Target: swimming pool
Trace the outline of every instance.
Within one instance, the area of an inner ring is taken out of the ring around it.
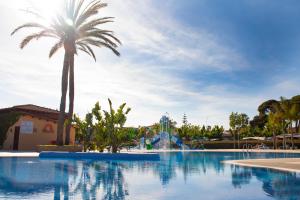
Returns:
[[[299,154],[250,153],[233,153],[195,152],[174,152],[172,153],[160,153],[161,161],[124,161],[62,160],[31,158],[0,158],[0,199],[103,199],[112,200],[116,199],[145,200],[187,200],[192,199],[201,200],[223,199],[228,200],[253,200],[284,199],[293,200],[300,199],[300,173],[282,172],[265,169],[247,168],[222,164],[222,160],[229,160],[255,158],[294,157],[299,157]]]

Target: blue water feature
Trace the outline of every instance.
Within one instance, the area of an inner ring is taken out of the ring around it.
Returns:
[[[184,144],[181,139],[173,135],[171,135],[171,141],[173,142],[179,147],[184,150],[185,148],[186,150],[190,149],[189,146]]]
[[[40,158],[45,159],[54,159],[52,158],[61,159],[82,159],[103,160],[113,160],[132,161],[156,161],[160,160],[160,157],[158,153],[96,153],[88,152],[90,153],[80,152],[41,152],[39,155]]]
[[[158,134],[157,134],[152,138],[150,143],[148,139],[148,143],[150,146],[149,145],[147,149],[151,149],[152,147],[155,149],[170,149],[172,144],[173,144],[177,145],[180,149],[184,150],[185,149],[190,149],[188,146],[183,143],[181,139],[180,139],[176,136],[174,136],[178,134],[173,131],[172,132],[171,125],[172,121],[169,117],[167,113],[165,114],[167,115],[163,115],[160,120],[159,122],[160,126],[160,130]],[[144,147],[145,146],[143,142],[146,140],[144,138],[140,140],[140,147]]]
[[[152,139],[151,144],[152,145],[153,145],[157,144],[160,140],[160,136],[158,135],[157,135]]]
[[[52,199],[56,200],[65,199],[82,199],[87,200],[91,199],[110,200],[147,200],[151,199],[160,200],[230,200],[300,200],[300,173],[284,172],[259,168],[253,168],[241,167],[224,164],[221,161],[230,160],[256,158],[268,158],[299,157],[299,154],[249,153],[232,153],[194,152],[184,151],[175,153],[160,153],[160,161],[115,161],[83,160],[71,159],[67,160],[30,158],[0,158],[0,199],[22,199],[45,200]]]
[[[177,145],[180,149],[185,150],[183,149],[187,150],[190,149],[189,146],[184,144],[181,139],[173,135],[169,135],[169,133],[158,133],[151,141],[151,145],[152,145],[157,149],[159,149],[163,147],[166,147],[166,149],[170,149],[170,142]]]

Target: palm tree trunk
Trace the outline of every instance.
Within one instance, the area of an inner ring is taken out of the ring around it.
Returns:
[[[68,122],[66,128],[65,145],[69,145],[70,143],[70,133],[71,129],[72,121],[74,106],[74,54],[71,54],[70,56],[69,65],[70,69],[69,70],[69,105]]]
[[[68,85],[68,80],[69,62],[69,54],[66,52],[65,51],[64,60],[62,76],[61,97],[60,107],[60,111],[58,120],[57,133],[57,139],[56,144],[62,146],[63,144],[63,136],[65,117],[66,98],[66,96]]]

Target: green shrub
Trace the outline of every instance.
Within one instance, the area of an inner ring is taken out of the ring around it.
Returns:
[[[3,144],[5,141],[7,137],[7,133],[10,127],[17,122],[20,116],[20,114],[15,112],[12,112],[8,113],[0,114],[0,149],[4,148],[3,147]]]

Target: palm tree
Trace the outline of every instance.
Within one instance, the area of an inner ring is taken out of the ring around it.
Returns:
[[[113,35],[113,32],[108,30],[100,29],[99,25],[114,21],[112,17],[105,17],[99,18],[97,15],[100,9],[105,7],[108,5],[98,0],[94,0],[86,4],[84,0],[65,0],[65,6],[63,12],[55,17],[50,24],[46,23],[35,23],[37,22],[26,23],[16,28],[11,34],[12,35],[18,31],[25,28],[36,28],[38,31],[25,37],[20,44],[20,48],[23,49],[28,43],[34,39],[38,40],[39,38],[49,37],[57,39],[57,41],[50,51],[49,58],[51,58],[60,48],[64,48],[64,52],[65,52],[63,65],[61,93],[60,110],[57,129],[57,145],[63,145],[63,133],[65,118],[68,117],[66,131],[66,138],[65,143],[69,145],[70,130],[71,126],[70,122],[73,115],[74,93],[74,55],[78,53],[78,50],[88,54],[90,56],[96,61],[96,56],[91,46],[100,47],[98,48],[104,47],[114,51],[112,52],[118,56],[121,54],[115,49],[122,43]],[[65,113],[66,101],[66,95],[68,87],[68,81],[69,83],[69,113],[67,117]],[[30,13],[43,19],[41,16],[33,12]]]
[[[295,116],[294,116],[295,118],[295,128],[297,133],[299,133],[300,119],[300,95],[297,95],[291,98],[291,99],[293,106],[294,104],[295,114],[294,112]]]

